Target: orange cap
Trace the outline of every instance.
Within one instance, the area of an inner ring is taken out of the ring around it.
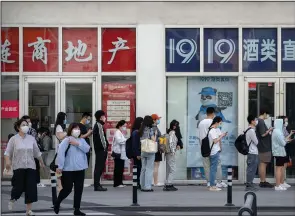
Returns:
[[[156,114],[152,114],[151,116],[153,120],[157,120],[161,118],[162,117],[160,117]]]

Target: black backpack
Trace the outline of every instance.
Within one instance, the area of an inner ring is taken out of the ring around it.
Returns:
[[[210,156],[211,152],[212,149],[214,144],[212,144],[211,148],[210,145],[209,138],[208,136],[211,129],[210,127],[209,129],[206,137],[202,139],[201,144],[201,153],[204,158],[205,156],[205,158]]]
[[[132,142],[132,134],[126,141],[126,147],[125,145],[126,150],[125,148],[126,151],[126,155],[128,159],[131,159],[133,157]]]
[[[248,146],[246,139],[246,133],[252,128],[248,128],[244,133],[238,136],[235,142],[235,146],[239,153],[241,153],[243,155],[248,155],[249,151],[249,147],[250,147],[252,140]]]

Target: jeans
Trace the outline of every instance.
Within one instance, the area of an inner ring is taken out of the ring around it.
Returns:
[[[141,155],[142,166],[140,178],[140,184],[143,190],[150,190],[152,186],[153,177],[154,163],[155,157],[155,153],[148,153],[142,152]]]
[[[211,155],[210,158],[210,186],[213,187],[211,186],[215,185],[216,176],[217,170],[218,162],[220,158],[220,154],[219,152],[214,155]]]
[[[165,155],[166,157],[166,185],[172,185],[172,181],[173,181],[176,170],[176,158],[175,153],[173,154],[174,153],[169,153]]]
[[[258,155],[252,154],[248,154],[247,159],[247,182],[248,184],[252,184],[258,167],[259,162],[259,158]]]
[[[209,179],[210,171],[210,157],[206,157],[204,158],[203,156],[203,163],[205,175],[205,179],[206,177],[207,182],[210,182],[210,177]],[[217,167],[217,174],[216,178],[217,182],[221,182],[222,180],[222,173],[221,160],[219,159]]]

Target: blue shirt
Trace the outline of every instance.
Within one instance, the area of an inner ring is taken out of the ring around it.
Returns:
[[[64,171],[77,171],[84,170],[88,168],[88,165],[86,153],[88,153],[90,149],[90,147],[88,143],[82,138],[78,138],[76,139],[80,144],[76,146],[69,144],[69,138],[67,136],[59,145],[58,154],[57,156],[58,168],[63,170]],[[71,145],[67,153],[66,158],[65,156],[65,152],[68,146],[69,145]],[[74,139],[76,138],[72,137],[70,137]]]

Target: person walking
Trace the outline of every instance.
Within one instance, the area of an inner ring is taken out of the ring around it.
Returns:
[[[247,171],[246,179],[247,177],[246,187],[246,191],[256,191],[257,189],[254,184],[253,182],[256,172],[257,171],[259,162],[258,151],[257,144],[258,146],[258,140],[256,135],[255,128],[258,122],[254,116],[250,115],[247,118],[249,125],[248,129],[245,131],[246,135],[246,140],[247,144],[249,147],[249,152],[247,156]]]
[[[177,191],[178,189],[173,186],[172,181],[173,181],[176,169],[176,159],[175,155],[176,151],[180,149],[180,147],[178,144],[178,139],[176,135],[177,126],[178,128],[179,126],[179,122],[175,120],[172,120],[170,124],[170,126],[167,132],[169,135],[169,152],[167,153],[165,153],[166,163],[166,180],[165,185],[163,189],[163,191]]]
[[[96,123],[93,129],[93,142],[95,153],[95,159],[94,180],[94,191],[107,191],[107,188],[103,188],[100,183],[101,177],[104,170],[108,152],[108,148],[109,144],[103,127],[105,123],[106,119],[104,110],[99,110],[95,113]]]
[[[135,165],[136,163],[137,169],[137,185],[138,189],[141,189],[140,180],[140,175],[142,166],[141,157],[141,145],[140,141],[139,130],[143,121],[143,118],[141,117],[137,117],[134,122],[132,126],[132,130],[131,135],[132,139],[132,143],[133,161]]]
[[[144,192],[153,192],[152,185],[153,176],[153,172],[155,157],[155,153],[153,153],[141,152],[141,156],[142,166],[140,178],[141,191]],[[153,120],[151,116],[145,116],[142,124],[139,131],[140,140],[149,139],[156,141],[157,134],[157,130],[154,130],[153,125]]]
[[[79,124],[77,123],[71,123],[68,129],[67,136],[60,144],[59,146],[57,159],[58,163],[58,168],[56,172],[61,176],[62,189],[59,194],[57,200],[54,205],[54,211],[57,215],[59,212],[61,202],[72,192],[73,184],[74,186],[74,215],[81,216],[87,215],[80,211],[80,206],[83,192],[85,175],[85,171],[88,167],[87,158],[86,154],[90,151],[90,147],[84,139],[79,137],[81,134]]]
[[[164,186],[158,182],[158,174],[160,163],[162,160],[162,156],[163,152],[158,151],[155,155],[154,170],[153,176],[154,182],[154,186]],[[156,131],[157,131],[156,142],[158,142],[161,135],[161,133],[158,127],[158,126],[160,123],[160,121],[161,117],[160,117],[156,114],[152,114],[151,116],[153,120],[153,130]]]
[[[217,170],[218,162],[220,160],[221,144],[221,139],[227,135],[227,133],[221,133],[220,129],[222,122],[222,118],[218,116],[214,118],[210,127],[209,128],[209,133],[208,137],[209,139],[209,143],[211,147],[210,160],[210,186],[209,190],[212,191],[220,191],[221,189],[212,185],[215,185],[216,175]]]
[[[127,140],[123,133],[125,133],[127,129],[127,124],[125,120],[122,120],[117,123],[116,127],[116,131],[114,135],[112,146],[112,156],[114,160],[115,165],[114,166],[114,175],[113,173],[114,179],[113,186],[116,187],[121,188],[126,186],[123,183],[123,176],[125,160],[127,160],[128,159],[126,155],[126,140]]]
[[[268,111],[262,109],[261,111],[260,109],[260,114],[258,120],[258,124],[256,125],[256,129],[257,137],[259,142],[258,146],[259,158],[260,163],[259,164],[259,170],[260,182],[259,186],[263,188],[273,188],[273,185],[266,181],[266,170],[267,166],[271,161],[272,156],[271,153],[272,149],[271,144],[271,133],[273,129],[272,127],[268,129],[265,123],[265,120],[269,118]]]
[[[283,119],[276,119],[274,123],[274,128],[272,136],[272,153],[275,158],[276,162],[275,164],[276,168],[275,170],[276,182],[275,190],[278,191],[283,191],[288,189],[284,186],[284,180],[285,178],[283,170],[284,168],[284,164],[286,160],[286,153],[285,148],[286,144],[290,141],[290,139],[286,140],[283,133]]]
[[[44,165],[39,148],[34,137],[28,134],[29,128],[28,122],[24,119],[20,119],[15,123],[14,128],[17,133],[16,135],[12,136],[8,142],[7,147],[5,151],[4,156],[6,164],[6,170],[10,171],[12,168],[13,174],[11,181],[12,185],[11,198],[8,205],[8,209],[12,211],[15,201],[20,198],[23,192],[25,193],[26,215],[28,216],[35,214],[32,211],[32,203],[37,202],[38,200],[37,195],[36,172],[36,164],[34,158],[37,158],[42,168],[44,167]]]
[[[215,109],[212,107],[208,107],[206,111],[206,118],[201,121],[198,126],[199,140],[199,141],[201,145],[203,139],[207,136],[208,132],[209,129],[212,123],[215,116]],[[219,188],[226,188],[227,186],[227,184],[222,181],[222,172],[221,161],[219,157],[217,168],[217,173],[216,177],[217,181],[213,186],[215,186]],[[210,185],[210,181],[209,177],[210,173],[210,157],[203,157],[203,164],[205,175],[206,181],[207,179],[207,186],[209,189]]]

